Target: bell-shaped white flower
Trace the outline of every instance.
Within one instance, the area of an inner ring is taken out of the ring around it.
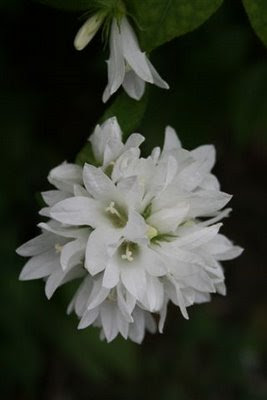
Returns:
[[[20,280],[29,280],[42,278],[46,279],[45,293],[49,299],[59,286],[73,279],[84,276],[83,261],[84,263],[84,254],[90,231],[88,228],[80,228],[64,227],[55,221],[38,224],[43,232],[41,235],[29,241],[17,249],[17,253],[22,256],[31,257],[22,270],[20,276]]]
[[[119,22],[115,19],[113,19],[111,27],[110,38],[110,57],[108,61],[108,84],[103,95],[103,101],[106,102],[112,94],[116,92],[121,85],[130,97],[138,100],[143,96],[145,88],[145,82],[151,83],[162,88],[167,89],[169,88],[168,84],[161,78],[149,60],[144,52],[140,49],[136,35],[128,21],[128,20],[124,15]]]
[[[112,117],[107,120],[101,125],[97,125],[89,140],[91,142],[93,155],[99,166],[101,166],[105,171],[109,166],[112,171],[115,162],[119,156],[131,149],[136,149],[139,158],[140,152],[138,149],[140,145],[145,139],[143,136],[137,133],[131,134],[124,145],[122,138],[122,133],[116,117]]]
[[[151,83],[161,88],[168,89],[169,85],[162,79],[144,52],[141,51],[136,35],[126,16],[117,19],[114,17],[111,23],[109,43],[110,51],[110,55],[107,62],[108,68],[108,83],[103,94],[103,102],[105,102],[122,86],[128,95],[136,100],[140,100],[144,93],[145,87],[145,82]],[[77,50],[82,50],[92,39],[105,19],[105,14],[101,13],[97,13],[88,19],[79,30],[74,41],[74,45]]]

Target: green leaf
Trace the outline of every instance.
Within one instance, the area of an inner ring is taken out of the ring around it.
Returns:
[[[260,38],[267,47],[267,1],[265,0],[243,0],[243,3],[247,13],[252,26],[255,31]]]
[[[146,109],[148,98],[148,88],[147,88],[141,100],[137,101],[129,97],[125,92],[121,92],[116,98],[109,108],[105,112],[101,118],[100,117],[99,123],[102,123],[109,118],[114,116],[118,117],[117,118],[125,138],[135,130],[139,125],[142,119]],[[91,144],[88,142],[82,149],[78,154],[76,158],[76,164],[82,165],[86,162],[94,165],[98,165],[97,164],[92,151]]]
[[[218,8],[224,0],[147,0],[143,1],[139,0],[125,0],[127,11],[136,23],[137,28],[141,45],[144,50],[149,51],[158,46],[178,36],[182,35],[195,29],[209,18]]]
[[[148,87],[145,93],[141,99],[142,100],[137,101],[131,98],[124,92],[120,93],[115,100],[100,119],[100,124],[106,120],[111,117],[116,116],[123,132],[125,137],[132,133],[139,125],[142,119],[146,109],[148,98]]]

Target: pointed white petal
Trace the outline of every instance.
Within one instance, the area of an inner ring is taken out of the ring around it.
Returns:
[[[56,220],[63,223],[71,225],[86,225],[90,226],[95,227],[102,223],[105,219],[103,215],[103,211],[100,204],[93,199],[88,198],[84,197],[72,197],[56,204],[51,210],[51,216]]]
[[[110,57],[107,62],[108,68],[108,84],[103,94],[103,102],[106,102],[112,94],[116,92],[121,85],[124,79],[125,71],[125,61],[124,61],[122,45],[121,34],[120,34],[117,21],[113,19],[110,36]]]
[[[120,25],[123,54],[126,60],[131,67],[138,76],[142,79],[148,82],[153,83],[153,78],[148,64],[148,60],[145,54],[141,52],[136,36],[126,17],[122,17]]]
[[[91,310],[97,307],[102,304],[107,297],[110,291],[109,289],[102,287],[102,279],[100,278],[94,282],[92,291],[88,300],[87,306],[87,310]]]
[[[112,260],[108,261],[104,272],[103,281],[103,286],[110,289],[114,287],[118,284],[119,280],[120,272],[117,263],[111,259]]]
[[[175,207],[163,209],[152,214],[147,220],[148,224],[156,228],[159,232],[161,234],[174,232],[181,223],[185,221],[189,208],[188,204],[184,202],[180,204]]]
[[[153,83],[157,86],[164,89],[169,89],[169,86],[167,82],[163,80],[156,70],[152,64],[149,59],[147,59],[147,63],[150,69],[150,71],[152,75],[153,79]]]
[[[91,234],[88,240],[86,250],[85,263],[85,267],[93,276],[105,269],[109,260],[112,256],[118,246],[121,235],[121,230],[113,228],[106,227],[102,227],[94,230]]]
[[[167,153],[181,148],[181,143],[178,137],[176,132],[172,127],[168,126],[167,126],[165,130],[165,136],[163,148],[163,153]]]
[[[54,243],[56,240],[56,235],[67,238],[87,238],[91,232],[90,228],[85,228],[67,227],[63,226],[59,223],[55,221],[52,222],[56,222],[56,224],[46,223],[40,223],[39,222],[38,227],[42,229],[52,233],[52,235],[50,234],[51,237],[54,238]]]
[[[90,310],[85,312],[85,313],[80,321],[79,326],[78,324],[78,329],[83,329],[93,324],[97,318],[99,313],[99,309],[97,307],[96,309]]]
[[[205,227],[184,235],[185,236],[179,237],[172,243],[174,243],[178,246],[186,249],[189,250],[196,248],[202,245],[207,243],[214,238],[217,234],[222,224],[220,223],[217,224],[209,227]]]
[[[56,238],[55,235],[48,233],[42,233],[42,234],[30,240],[22,245],[17,249],[16,250],[17,254],[27,257],[32,256],[39,255],[37,254],[43,253],[50,249],[54,246]]]
[[[145,81],[138,76],[133,70],[130,70],[126,72],[123,83],[123,87],[127,94],[132,98],[136,100],[140,100],[144,93],[145,89]]]
[[[123,234],[126,239],[133,242],[140,241],[146,242],[147,240],[147,225],[144,219],[140,214],[133,210],[129,212],[128,216],[128,220],[127,224],[123,230]]]
[[[41,194],[43,199],[48,206],[52,206],[58,202],[70,197],[69,193],[64,192],[60,190],[48,190],[50,191],[42,192]]]
[[[101,168],[97,168],[89,164],[85,164],[83,171],[83,178],[85,186],[87,190],[95,199],[104,200],[108,198],[111,199],[116,197],[116,189],[114,184],[108,176],[103,172]]]
[[[51,274],[55,270],[59,267],[60,268],[59,260],[59,256],[55,252],[55,250],[49,250],[39,255],[32,257],[25,265],[20,274],[19,279],[22,280],[29,280],[42,278],[47,276]]]
[[[51,170],[48,176],[48,181],[55,186],[60,190],[71,193],[73,193],[73,185],[76,184],[82,184],[82,168],[79,166],[75,164],[64,163]]]
[[[143,297],[146,290],[146,276],[145,271],[141,268],[139,268],[131,263],[131,265],[127,266],[125,264],[125,268],[121,267],[121,278],[122,282],[126,288],[136,299],[140,299]]]
[[[63,270],[67,270],[72,267],[83,262],[84,257],[86,244],[86,240],[78,239],[75,240],[70,242],[63,246],[60,256],[60,263]]]
[[[110,342],[117,336],[118,332],[118,328],[116,322],[116,310],[114,306],[108,302],[107,302],[102,305],[102,306],[100,310],[100,316],[103,328],[103,329],[107,342]]]

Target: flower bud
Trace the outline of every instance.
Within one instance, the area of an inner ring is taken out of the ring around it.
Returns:
[[[74,40],[74,47],[78,50],[83,50],[89,43],[97,32],[101,25],[104,19],[104,14],[99,12],[95,14],[91,17],[86,20],[86,21],[81,27],[77,33]]]

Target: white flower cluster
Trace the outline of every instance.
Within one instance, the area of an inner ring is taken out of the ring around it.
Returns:
[[[140,49],[137,38],[126,16],[123,16],[118,20],[114,17],[111,24],[109,44],[110,42],[110,57],[107,62],[108,68],[108,84],[103,94],[103,102],[105,102],[118,90],[121,85],[129,96],[139,101],[144,94],[145,86],[145,82],[153,84],[165,89],[169,88],[168,84],[162,79],[153,66],[144,52]],[[92,39],[104,21],[105,17],[104,14],[96,13],[85,22],[79,30],[74,41],[74,45],[77,50],[82,50]]]
[[[162,332],[169,300],[180,308],[183,317],[188,318],[187,307],[193,304],[209,301],[211,293],[225,294],[224,275],[220,261],[235,258],[242,252],[241,248],[232,244],[219,230],[222,224],[218,222],[229,214],[230,209],[221,210],[232,197],[221,191],[216,177],[211,173],[215,160],[215,151],[212,145],[201,146],[191,152],[182,148],[174,130],[170,126],[166,128],[163,151],[156,147],[148,158],[141,158],[139,146],[145,138],[138,134],[132,134],[124,145],[121,131],[116,118],[112,118],[96,128],[90,139],[94,156],[99,166],[85,164],[83,168],[77,165],[65,163],[52,170],[47,178],[56,189],[42,193],[46,206],[39,214],[49,217],[48,222],[39,224],[42,234],[20,247],[17,251],[20,255],[31,257],[22,270],[20,279],[24,280],[42,278],[46,280],[45,292],[48,298],[64,283],[78,277],[82,278],[81,284],[69,306],[68,311],[74,310],[80,319],[79,328],[84,328],[90,325],[101,327],[101,336],[111,342],[118,334],[137,342],[142,342],[145,330]],[[158,324],[154,321],[153,313],[159,314]]]

